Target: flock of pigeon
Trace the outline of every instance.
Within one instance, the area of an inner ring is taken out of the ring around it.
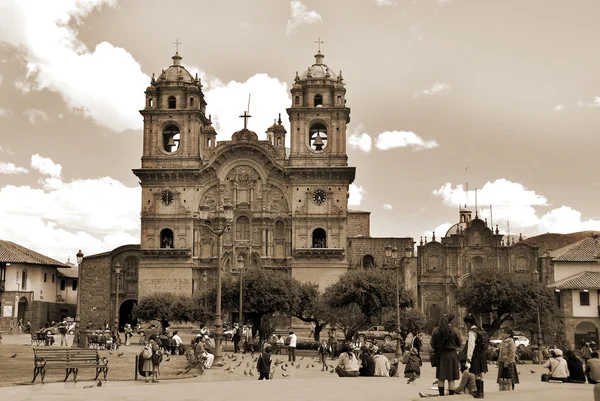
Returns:
[[[243,371],[244,376],[255,376],[256,365],[258,358],[251,354],[247,360],[245,360],[246,355],[242,354],[240,360],[239,355],[235,354],[231,355],[225,354],[224,364],[225,368],[223,371],[229,374],[233,374],[237,372]],[[301,369],[305,362],[297,363],[288,362],[278,359],[273,359],[271,366],[270,379],[274,379],[273,378],[280,368],[282,378],[291,377],[289,372],[293,369]],[[317,368],[321,368],[322,365],[317,356],[316,358],[307,358],[307,362],[303,369]],[[334,373],[335,369],[333,365],[328,365],[328,369],[324,372]],[[306,358],[302,356],[297,361],[302,361]]]

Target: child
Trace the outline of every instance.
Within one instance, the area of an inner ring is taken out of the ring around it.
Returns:
[[[320,360],[322,364],[322,370],[320,371],[325,371],[328,369],[326,361],[326,355],[328,351],[328,347],[327,340],[323,339],[318,349],[318,352]]]
[[[410,377],[419,378],[420,376],[420,366],[422,365],[421,360],[418,355],[416,348],[412,347],[410,352],[406,351],[401,362],[406,365],[404,372],[404,376],[407,378],[412,378]]]

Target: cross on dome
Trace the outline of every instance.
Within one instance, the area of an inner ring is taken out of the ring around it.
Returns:
[[[244,119],[244,129],[247,129],[247,123],[248,119],[252,117],[251,115],[247,114],[247,111],[244,111],[244,114],[239,116],[239,117]]]
[[[325,42],[320,40],[322,39],[319,37],[318,36],[318,41],[313,42],[318,44],[318,53],[320,53],[320,45],[324,43]]]
[[[175,45],[176,45],[176,54],[178,54],[178,47],[180,44],[184,44],[181,42],[180,43],[177,37],[176,42],[171,43]]]

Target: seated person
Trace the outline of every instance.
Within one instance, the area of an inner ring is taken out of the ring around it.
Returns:
[[[359,376],[367,376],[371,377],[374,376],[375,370],[375,363],[373,359],[367,346],[363,346],[361,349],[361,366],[359,370]]]
[[[461,380],[459,386],[455,390],[455,394],[469,394],[473,395],[476,393],[475,376],[474,374],[469,372],[469,371],[466,367],[464,361],[460,367],[462,373]]]
[[[569,382],[582,384],[586,383],[586,377],[583,369],[583,365],[581,359],[577,358],[572,350],[566,350],[565,353],[565,359],[567,362],[568,369],[570,374],[569,377]]]
[[[383,377],[389,377],[390,365],[388,358],[383,355],[381,349],[378,349],[375,356],[373,357],[375,365],[375,371],[374,376]]]
[[[566,360],[562,357],[563,353],[560,349],[555,349],[550,351],[551,356],[549,360],[545,362],[542,366],[549,369],[549,380],[564,381],[562,382],[568,381],[569,373],[568,366]]]
[[[593,351],[591,354],[591,359],[588,360],[586,364],[585,374],[588,380],[588,383],[592,384],[596,384],[600,382],[600,362],[599,355],[597,351]]]
[[[359,377],[359,368],[358,361],[356,357],[350,348],[348,344],[343,344],[341,351],[335,371],[339,377]]]

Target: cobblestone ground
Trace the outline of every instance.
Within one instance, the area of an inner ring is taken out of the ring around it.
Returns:
[[[208,370],[201,377],[181,380],[164,380],[155,384],[127,381],[106,381],[101,387],[91,386],[95,383],[86,382],[52,383],[0,388],[0,399],[5,400],[145,400],[198,400],[217,401],[241,397],[246,401],[258,400],[265,401],[293,400],[362,401],[370,399],[381,401],[393,400],[398,401],[418,399],[419,390],[434,394],[436,389],[430,390],[434,381],[434,369],[427,364],[423,367],[421,377],[409,385],[404,378],[339,378],[334,374],[321,371],[313,353],[305,352],[297,358],[296,367],[280,365],[275,370],[274,381],[258,381],[256,376],[243,375],[249,372],[254,365],[250,356],[238,355],[236,360],[231,359],[231,353],[225,359],[225,366]],[[500,401],[504,400],[519,401],[531,400],[550,401],[593,401],[592,385],[543,383],[538,380],[543,370],[540,366],[527,364],[519,366],[521,383],[514,392],[499,392],[495,380],[496,370],[495,365],[489,365],[490,371],[485,379],[486,397]],[[287,360],[287,355],[275,355],[273,359]],[[455,396],[454,399],[471,399],[467,396]],[[0,360],[0,375],[3,364]],[[232,374],[227,371],[235,368]]]

